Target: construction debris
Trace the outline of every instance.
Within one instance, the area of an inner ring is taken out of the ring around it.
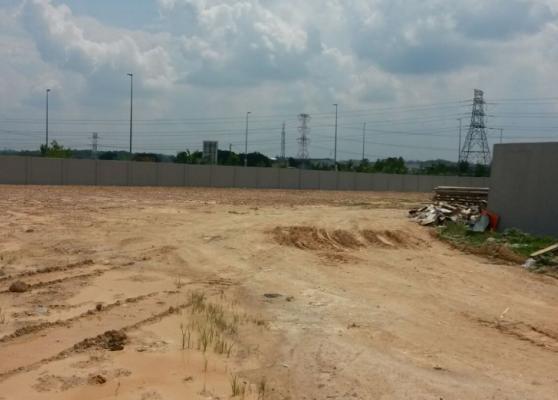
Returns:
[[[531,254],[530,257],[534,258],[545,254],[553,252],[557,250],[558,250],[558,243],[540,250]]]
[[[465,187],[443,186],[439,186],[434,189],[435,192],[434,201],[439,202],[446,202],[453,205],[472,206],[477,206],[482,208],[486,208],[488,197],[489,188],[477,187]]]
[[[474,224],[480,219],[481,213],[481,209],[479,205],[466,206],[459,204],[451,204],[447,202],[439,201],[434,201],[436,202],[420,208],[416,208],[409,211],[409,216],[414,220],[424,226],[437,225],[442,225],[448,221],[467,224],[467,225]]]

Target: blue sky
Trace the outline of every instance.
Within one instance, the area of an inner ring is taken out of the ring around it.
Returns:
[[[250,149],[276,156],[280,147],[279,139],[282,121],[287,123],[287,153],[296,156],[297,113],[311,113],[310,154],[315,157],[331,156],[333,145],[333,103],[339,103],[340,158],[358,158],[362,150],[362,124],[368,123],[366,155],[370,158],[400,155],[410,159],[457,158],[457,118],[463,118],[466,132],[473,88],[483,89],[486,94],[490,141],[497,141],[502,126],[508,141],[556,140],[558,43],[558,0],[310,0],[303,2],[295,0],[123,0],[119,1],[0,0],[0,74],[0,148],[36,148],[42,140],[45,88],[50,88],[51,136],[68,146],[86,148],[90,145],[91,132],[98,132],[105,149],[125,148],[129,102],[128,72],[135,73],[136,150],[173,152],[200,148],[204,139],[218,139],[223,148],[243,149],[244,113],[251,110]]]

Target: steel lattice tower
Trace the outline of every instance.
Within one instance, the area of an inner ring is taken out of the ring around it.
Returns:
[[[490,150],[486,134],[484,100],[484,92],[475,88],[474,93],[473,108],[472,110],[470,126],[460,154],[460,160],[472,164],[476,164],[489,165],[491,160]]]
[[[305,160],[309,158],[309,154],[308,147],[310,140],[308,136],[310,129],[308,126],[308,124],[311,118],[309,114],[303,114],[298,115],[299,120],[301,124],[298,129],[300,133],[300,137],[296,140],[299,144],[299,148],[298,157],[300,159]]]

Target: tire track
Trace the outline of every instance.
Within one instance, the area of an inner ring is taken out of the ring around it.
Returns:
[[[25,326],[17,329],[12,333],[0,337],[0,344],[6,343],[17,338],[27,335],[34,334],[47,329],[57,327],[70,327],[72,323],[76,322],[83,318],[94,315],[100,315],[113,309],[124,305],[125,304],[134,303],[157,295],[161,292],[154,292],[147,294],[116,301],[116,302],[106,305],[99,309],[93,308],[73,317],[67,319],[50,322],[46,322]]]
[[[147,295],[118,304],[114,304],[104,312],[87,312],[69,320],[47,325],[41,324],[37,327],[22,331],[17,336],[15,333],[4,338],[0,348],[0,359],[2,363],[0,374],[0,380],[14,373],[27,370],[67,355],[84,349],[84,344],[91,338],[110,330],[126,330],[135,329],[145,324],[171,314],[177,309],[187,307],[189,303],[184,303],[178,306],[169,307],[168,303],[171,293],[177,292],[161,292]],[[124,303],[128,307],[120,307]],[[147,319],[144,315],[150,315]]]
[[[95,264],[94,261],[90,259],[86,259],[78,262],[60,266],[48,267],[30,271],[28,271],[13,275],[8,275],[0,277],[0,283],[3,282],[13,280],[18,280],[24,278],[32,277],[38,275],[51,273],[56,272],[62,272],[71,270]]]
[[[64,344],[51,349],[52,354],[41,357],[37,354],[34,360],[30,360],[23,365],[17,366],[13,362],[4,370],[0,372],[0,382],[18,373],[28,372],[51,362],[63,359],[71,355],[83,352],[94,346],[96,342],[96,338],[103,335],[111,330],[115,330],[123,332],[129,332],[137,329],[141,327],[158,321],[164,318],[190,306],[191,302],[189,301],[173,307],[169,307],[164,310],[154,313],[149,317],[132,322],[128,324],[122,324],[119,328],[107,330],[107,326],[103,324],[103,331],[95,336],[88,336],[73,345],[69,345],[65,342]],[[5,355],[2,348],[0,351],[0,359],[5,359]],[[41,343],[43,346],[45,343]]]

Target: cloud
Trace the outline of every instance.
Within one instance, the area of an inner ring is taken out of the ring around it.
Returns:
[[[493,0],[491,1],[480,1],[472,2],[456,16],[457,24],[457,29],[471,39],[508,40],[520,35],[537,33],[544,29],[545,25],[549,22],[556,19],[556,15],[549,5],[525,0]]]
[[[195,67],[189,72],[186,81],[193,84],[213,86],[218,85],[253,85],[264,80],[294,80],[304,78],[308,75],[307,60],[320,52],[320,42],[315,31],[309,31],[304,27],[257,1],[243,1],[239,2],[196,0],[160,1],[163,13],[168,20],[179,18],[194,22],[192,26],[186,27],[182,39],[182,48],[185,58],[194,61]]]
[[[23,23],[27,30],[32,36],[43,59],[62,68],[93,77],[101,75],[105,75],[109,72],[121,75],[131,70],[140,76],[140,80],[146,88],[168,88],[177,77],[166,49],[161,46],[146,47],[131,35],[123,34],[114,35],[112,40],[104,41],[91,39],[96,34],[87,32],[81,26],[69,7],[63,4],[58,6],[53,5],[49,0],[31,0],[26,2],[21,13]]]
[[[432,74],[452,72],[469,66],[486,64],[493,54],[495,43],[486,43],[486,40],[505,41],[517,36],[537,33],[544,29],[546,23],[554,18],[551,10],[548,6],[532,0],[486,0],[454,2],[441,2],[434,0],[412,2],[400,0],[380,0],[372,3],[362,4],[355,8],[356,13],[353,17],[356,22],[352,30],[352,43],[357,54],[364,59],[374,62],[385,70],[393,73],[416,74]]]

